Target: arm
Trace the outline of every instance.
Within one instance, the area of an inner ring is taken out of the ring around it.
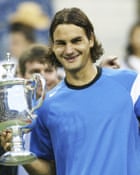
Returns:
[[[55,170],[55,165],[54,161],[47,161],[42,159],[38,159],[29,164],[25,164],[24,167],[30,175],[56,175]]]
[[[101,60],[100,64],[98,64],[102,67],[106,67],[115,69],[119,69],[120,68],[120,64],[117,57],[108,57],[108,58]]]

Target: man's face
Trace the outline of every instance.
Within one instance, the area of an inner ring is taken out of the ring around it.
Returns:
[[[14,32],[16,33],[11,33],[10,36],[10,47],[9,45],[10,52],[12,56],[18,59],[22,53],[31,43],[29,43],[25,37],[21,32]]]
[[[55,84],[57,84],[59,80],[58,79],[57,72],[55,68],[55,67],[52,66],[46,63],[43,63],[45,64],[35,61],[33,62],[27,62],[26,64],[26,68],[25,77],[23,78],[29,79],[31,78],[33,73],[40,73],[46,80],[47,90],[49,90],[55,86],[57,85]]]
[[[61,24],[56,27],[56,28],[53,35],[53,39],[54,43],[53,44],[53,50],[56,56],[59,61],[64,67],[65,70],[68,71],[72,71],[79,70],[90,62],[93,62],[91,61],[90,48],[93,47],[94,42],[92,37],[91,40],[88,39],[83,28],[80,27],[72,24]]]

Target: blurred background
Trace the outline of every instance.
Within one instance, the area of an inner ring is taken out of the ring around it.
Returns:
[[[5,53],[8,51],[9,45],[8,35],[9,31],[9,23],[11,24],[12,19],[14,14],[20,11],[18,6],[23,2],[33,2],[38,3],[41,7],[42,13],[47,16],[50,22],[55,12],[65,7],[78,7],[85,11],[88,16],[93,23],[98,40],[101,41],[105,51],[104,57],[112,56],[116,55],[119,59],[123,59],[125,52],[125,48],[127,44],[128,37],[129,31],[131,27],[136,21],[140,20],[140,0],[82,0],[27,0],[0,0],[0,60],[5,59]],[[31,21],[35,20],[36,26],[33,23],[38,43],[39,42],[48,43],[48,37],[49,21],[44,28],[44,26],[39,28],[39,20],[32,19]],[[33,7],[29,7],[31,12],[27,15],[26,11],[23,11],[23,14],[26,14],[27,18],[29,18],[33,15],[31,13],[35,10]],[[27,19],[24,20],[27,21]]]

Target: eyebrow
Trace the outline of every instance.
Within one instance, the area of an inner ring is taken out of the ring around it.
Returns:
[[[41,70],[37,68],[33,68],[35,69],[30,70],[30,72],[39,72]]]
[[[75,41],[83,39],[82,38],[82,36],[76,36],[76,37],[71,39],[71,42]],[[61,42],[59,43],[64,42],[65,42],[65,40],[57,39],[59,40],[54,40],[54,42],[58,43]]]
[[[81,40],[82,38],[82,36],[79,36],[74,38],[70,41],[74,42],[73,41]]]

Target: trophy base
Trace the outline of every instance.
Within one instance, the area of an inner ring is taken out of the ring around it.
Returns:
[[[26,151],[18,152],[14,152],[8,151],[10,152],[7,152],[0,157],[0,165],[10,166],[14,166],[19,165],[27,164],[35,160],[36,160],[36,158],[35,154],[31,153],[33,152]]]

